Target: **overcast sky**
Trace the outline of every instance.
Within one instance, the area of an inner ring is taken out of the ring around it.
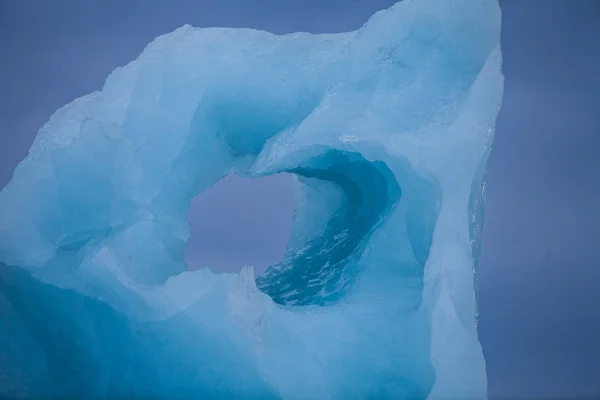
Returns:
[[[493,153],[488,170],[488,201],[480,271],[480,335],[488,364],[490,398],[506,398],[600,396],[600,155],[600,0],[503,0],[503,44],[506,90]],[[191,0],[187,1],[113,0],[0,0],[0,188],[8,182],[15,166],[25,156],[37,130],[56,109],[79,96],[100,88],[111,70],[132,60],[151,39],[186,23],[197,26],[253,27],[279,33],[296,31],[337,32],[358,28],[374,11],[392,5],[394,0]],[[246,261],[261,268],[280,259],[291,227],[292,200],[289,179],[281,175],[254,182],[231,177],[196,199],[191,213],[192,237],[187,258],[220,266],[221,270],[229,270]]]

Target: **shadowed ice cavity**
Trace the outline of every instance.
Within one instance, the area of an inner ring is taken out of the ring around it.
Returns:
[[[2,397],[27,392],[31,397],[84,398],[239,398],[332,399],[375,398],[411,399],[486,398],[485,363],[477,336],[474,273],[481,224],[484,169],[502,96],[499,41],[500,11],[496,0],[407,0],[373,16],[359,31],[332,35],[295,34],[279,36],[253,30],[181,28],[152,42],[136,60],[112,73],[102,90],[83,97],[58,110],[40,131],[27,158],[20,163],[10,184],[0,192],[0,339],[2,370],[22,385],[0,385]],[[213,274],[209,269],[187,271],[183,252],[188,235],[186,216],[193,198],[232,172],[249,178],[286,172],[295,175],[295,218],[286,258],[255,281],[250,267],[237,274]]]
[[[300,166],[289,170],[305,180],[316,179],[330,183],[340,190],[341,203],[338,208],[329,218],[323,230],[300,247],[290,249],[288,256],[283,262],[270,268],[264,276],[258,278],[258,287],[268,294],[278,303],[299,305],[316,304],[322,305],[339,298],[345,286],[352,281],[352,262],[361,255],[370,233],[400,197],[400,189],[391,171],[381,162],[370,163],[355,153],[345,153],[337,151],[329,151],[306,166]]]

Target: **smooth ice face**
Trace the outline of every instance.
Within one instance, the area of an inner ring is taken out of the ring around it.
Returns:
[[[248,29],[199,29],[186,26],[154,40],[135,61],[112,72],[102,91],[79,98],[56,112],[41,130],[25,160],[17,168],[12,181],[0,194],[0,355],[13,387],[2,384],[0,394],[92,398],[306,398],[323,399],[380,398],[485,398],[486,387],[485,365],[477,335],[474,277],[482,212],[484,171],[502,95],[499,42],[500,11],[496,0],[408,0],[377,14],[359,31],[332,35],[295,34],[280,36]],[[187,271],[182,254],[187,237],[186,214],[193,197],[231,172],[254,177],[283,172],[297,176],[297,199],[294,229],[286,258],[254,282],[251,269],[245,267],[240,274],[214,274],[209,270]]]

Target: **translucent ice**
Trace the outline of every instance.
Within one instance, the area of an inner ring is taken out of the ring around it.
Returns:
[[[136,60],[112,73],[101,91],[79,98],[56,112],[40,131],[26,159],[16,168],[12,182],[0,194],[0,395],[51,396],[85,398],[251,398],[320,399],[385,398],[485,398],[486,387],[485,365],[477,335],[474,277],[482,212],[484,169],[502,96],[499,41],[500,11],[496,0],[407,0],[375,15],[359,31],[329,35],[294,34],[282,36],[246,29],[198,29],[186,26],[154,40]],[[295,223],[286,258],[254,282],[251,266],[235,274],[213,274],[208,268],[188,272],[182,254],[187,237],[186,214],[193,197],[231,172],[254,177],[282,172],[294,173],[298,181]]]

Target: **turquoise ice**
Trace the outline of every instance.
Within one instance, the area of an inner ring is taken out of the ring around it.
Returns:
[[[73,101],[56,112],[38,134],[27,158],[19,164],[9,185],[0,192],[0,361],[24,395],[85,398],[438,399],[481,399],[486,397],[485,363],[477,336],[476,271],[483,211],[484,175],[502,95],[499,6],[496,0],[406,0],[373,16],[360,30],[339,34],[315,35],[300,33],[281,36],[249,29],[199,29],[187,25],[154,40],[135,61],[111,73],[102,90]],[[191,272],[182,257],[188,234],[186,215],[192,199],[230,173],[253,177],[284,172],[296,176],[296,212],[286,258],[255,281],[251,266],[244,266],[239,274],[215,274],[205,267]]]

